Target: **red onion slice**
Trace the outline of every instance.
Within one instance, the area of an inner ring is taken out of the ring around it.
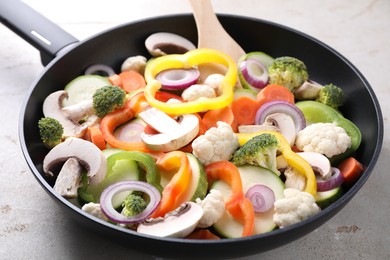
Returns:
[[[114,136],[119,140],[126,142],[141,142],[142,140],[141,136],[144,131],[145,127],[145,124],[140,120],[135,119],[128,122],[118,127],[114,132]]]
[[[124,181],[115,183],[109,186],[102,192],[100,200],[100,204],[102,212],[106,215],[108,219],[117,223],[126,224],[140,223],[146,219],[156,208],[161,200],[161,196],[158,190],[153,186],[145,182],[139,181]],[[130,191],[140,191],[148,194],[149,198],[149,203],[144,211],[137,215],[133,216],[124,216],[114,209],[112,202],[114,196],[122,192],[128,192]]]
[[[200,75],[200,73],[198,69],[193,68],[191,69],[173,69],[165,70],[156,75],[156,79],[162,84],[161,88],[167,90],[182,90],[187,88],[197,83],[199,79]]]
[[[92,65],[85,70],[85,75],[96,75],[107,76],[111,76],[115,74],[115,72],[111,67],[104,64],[95,64],[93,65]]]
[[[268,70],[265,65],[264,65],[260,62],[258,60],[252,59],[246,59],[248,60],[241,61],[239,64],[239,68],[246,82],[253,87],[259,89],[263,88],[267,85],[268,79]]]
[[[253,206],[255,212],[265,212],[269,210],[274,207],[273,206],[275,201],[275,195],[272,189],[267,186],[260,184],[255,184],[249,188],[244,196],[250,200]]]
[[[284,113],[288,115],[293,119],[295,126],[296,133],[299,133],[298,132],[306,127],[306,122],[303,113],[294,105],[286,101],[278,100],[276,101],[271,101],[263,104],[257,112],[256,115],[255,120],[255,124],[256,124],[260,125],[264,123],[267,116],[271,114],[278,113]]]
[[[344,181],[343,176],[338,168],[334,167],[332,167],[332,172],[331,176],[326,179],[324,179],[319,176],[315,177],[317,178],[317,191],[320,192],[327,191],[335,188],[341,185],[343,182]]]

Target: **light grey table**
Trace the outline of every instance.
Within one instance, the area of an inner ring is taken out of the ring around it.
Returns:
[[[30,85],[43,69],[40,63],[39,53],[0,23],[0,105],[1,109],[0,152],[0,259],[154,259],[152,257],[116,244],[83,229],[73,221],[66,218],[63,211],[53,202],[40,186],[28,169],[20,152],[17,132],[20,106]],[[302,31],[326,43],[344,55],[365,75],[375,91],[381,104],[386,128],[390,111],[389,93],[390,51],[390,0],[325,0],[321,1],[299,0],[286,1],[282,0],[213,0],[214,9],[218,12],[256,17],[276,22]],[[388,160],[390,154],[389,147],[389,136],[385,133],[384,145],[375,170],[368,181],[350,203],[336,216],[318,229],[301,239],[277,249],[244,259],[390,259],[390,227],[389,218],[390,182]],[[140,1],[122,0],[99,1],[85,0],[50,1],[38,0],[24,0],[29,4],[78,38],[82,39],[121,23],[164,14],[190,12],[190,5],[185,0],[144,0]]]

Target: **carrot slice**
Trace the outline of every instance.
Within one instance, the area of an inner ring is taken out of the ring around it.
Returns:
[[[90,141],[96,145],[100,150],[102,150],[106,149],[106,143],[101,131],[100,130],[98,126],[90,126],[92,127],[88,127],[88,134]]]
[[[238,125],[251,125],[255,124],[256,113],[260,107],[260,103],[255,100],[247,96],[241,96],[232,102],[231,107],[235,119]]]
[[[121,87],[128,93],[129,93],[135,90],[144,88],[146,86],[146,82],[143,76],[139,73],[135,71],[131,70],[127,71],[124,71],[119,74],[119,76],[121,80]]]
[[[122,87],[122,81],[119,75],[117,74],[113,74],[115,75],[111,75],[108,79],[111,84],[115,86]]]
[[[213,127],[217,127],[217,123],[218,121],[222,121],[230,125],[235,133],[237,130],[238,126],[237,121],[236,121],[231,107],[227,106],[226,107],[218,109],[212,110],[207,111],[204,115],[202,119],[202,123],[204,126],[206,130],[207,130]]]
[[[270,84],[272,85],[268,85],[265,87],[257,94],[256,99],[260,106],[267,102],[277,100],[281,100],[286,101],[292,104],[295,102],[293,93],[292,93],[285,87],[280,85],[274,84]]]
[[[351,185],[355,183],[361,175],[363,172],[363,165],[353,157],[349,157],[341,162],[338,166],[339,169],[344,179],[344,183],[347,185]]]

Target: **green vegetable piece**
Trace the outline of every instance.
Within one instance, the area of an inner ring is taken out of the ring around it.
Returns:
[[[117,149],[107,149],[102,152],[106,155],[107,161],[107,165],[109,165],[106,175],[102,182],[96,185],[88,185],[88,178],[82,182],[83,186],[78,189],[78,197],[86,202],[93,202],[98,203],[100,200],[100,196],[104,189],[110,185],[118,182],[125,181],[140,180],[140,171],[136,162],[132,160],[128,159],[114,159],[109,155],[119,151],[115,150],[124,151]],[[113,204],[115,208],[119,207],[128,194],[121,194],[121,197],[116,200]]]
[[[281,85],[287,88],[291,91],[300,86],[308,79],[308,73],[306,65],[302,61],[298,59],[293,57],[284,56],[282,57],[277,57],[268,69],[269,79],[269,84],[276,84]]]
[[[43,140],[44,145],[48,147],[48,148],[52,148],[58,144],[61,143],[64,131],[63,127],[59,121],[53,118],[47,117],[45,118],[41,118],[38,122],[39,132],[42,142]]]
[[[154,158],[150,155],[146,153],[142,152],[134,151],[122,151],[124,152],[119,152],[111,155],[109,158],[110,159],[107,164],[108,168],[109,169],[113,167],[112,163],[116,160],[126,160],[124,159],[136,161],[145,171],[145,175],[146,179],[147,182],[155,187],[161,192],[162,192],[163,188],[160,183],[161,179],[156,166]]]
[[[350,148],[346,149],[348,150],[342,154],[334,156],[330,160],[335,163],[341,161],[341,160],[350,156],[357,150],[360,145],[361,141],[361,133],[358,127],[351,121],[346,118],[337,110],[329,106],[319,102],[315,101],[300,101],[295,104],[301,111],[304,115],[307,124],[317,123],[321,122],[326,123],[332,123],[340,127],[342,127],[351,138],[352,143]]]
[[[270,170],[278,174],[278,171],[276,165],[276,157],[277,151],[279,144],[277,139],[273,134],[263,133],[252,138],[234,153],[231,161],[237,166],[248,165],[252,165],[261,166]]]
[[[116,86],[107,86],[100,88],[94,93],[93,98],[93,107],[97,116],[102,117],[111,112],[122,107],[124,103],[126,96],[126,92],[122,89]]]
[[[324,85],[320,90],[319,95],[316,100],[317,101],[324,104],[336,109],[341,106],[342,106],[344,99],[344,95],[343,90],[339,87],[333,84],[327,84],[329,85]]]
[[[62,107],[70,106],[79,103],[83,101],[92,99],[94,93],[98,89],[102,87],[111,85],[111,84],[107,77],[96,75],[80,75],[71,81],[66,85],[64,89],[68,94],[68,98],[62,100]]]
[[[139,214],[143,211],[144,211],[148,204],[142,197],[136,194],[132,193],[125,199],[125,200],[122,205],[123,207],[123,209],[122,214],[126,216],[135,216]]]

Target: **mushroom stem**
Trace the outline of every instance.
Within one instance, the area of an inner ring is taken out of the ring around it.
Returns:
[[[77,189],[81,186],[81,182],[83,169],[82,167],[76,159],[70,157],[64,164],[61,169],[60,173],[59,173],[54,186],[54,190],[64,197],[69,199],[77,197]]]

